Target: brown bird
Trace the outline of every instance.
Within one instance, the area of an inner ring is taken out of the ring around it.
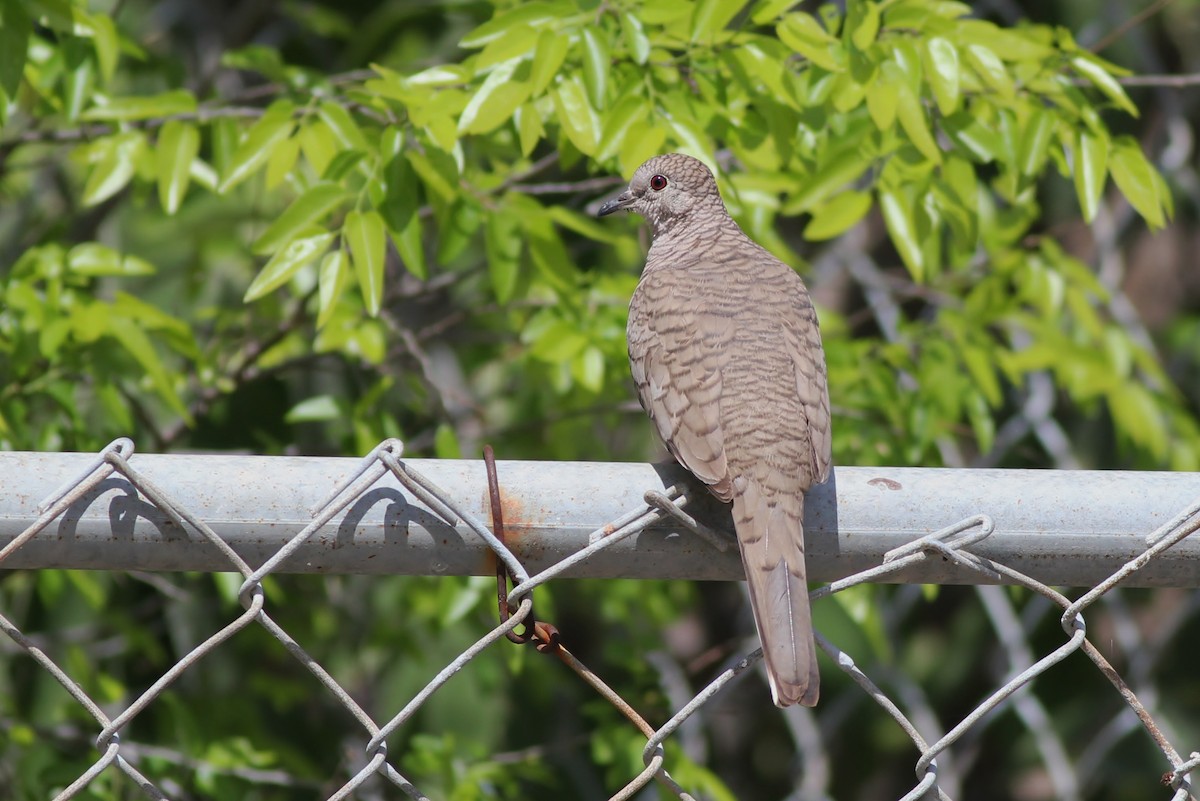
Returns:
[[[831,471],[831,433],[825,362],[816,313],[798,273],[750,239],[728,214],[712,174],[702,162],[678,153],[648,159],[635,173],[627,190],[598,209],[600,217],[622,209],[641,214],[651,225],[652,242],[641,278],[631,300],[627,330],[631,367],[639,399],[671,453],[719,499],[730,503],[774,702],[779,706],[817,704],[819,677],[807,592],[803,531],[804,492],[815,482],[824,482]]]

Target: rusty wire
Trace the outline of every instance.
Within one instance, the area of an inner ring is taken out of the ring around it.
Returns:
[[[278,640],[358,722],[368,736],[363,765],[328,797],[333,801],[348,798],[374,775],[390,782],[411,798],[427,798],[391,763],[386,740],[469,662],[504,637],[558,658],[632,723],[646,740],[642,758],[646,768],[612,796],[612,801],[631,799],[653,778],[682,800],[692,798],[667,772],[663,744],[735,680],[760,662],[760,650],[737,659],[656,729],[611,686],[568,651],[558,629],[534,615],[533,590],[596,553],[666,517],[723,549],[731,544],[729,537],[704,525],[682,508],[688,501],[686,486],[647,492],[643,504],[594,532],[585,548],[531,576],[506,544],[502,492],[491,447],[484,449],[491,517],[490,527],[403,460],[403,445],[397,439],[380,443],[311,513],[312,521],[254,570],[209,526],[175,501],[171,493],[132,465],[133,442],[120,438],[102,449],[86,469],[51,492],[38,508],[39,517],[0,551],[0,565],[112,474],[119,474],[181,530],[191,531],[213,546],[244,579],[238,596],[244,611],[180,659],[135,700],[111,718],[44,649],[1,614],[0,630],[59,682],[97,725],[95,762],[55,797],[64,801],[82,793],[96,777],[115,767],[153,799],[169,797],[133,764],[135,749],[122,746],[121,732],[196,663],[246,626],[259,625]],[[389,473],[418,501],[449,524],[464,523],[495,554],[499,624],[487,631],[428,682],[408,703],[381,726],[270,616],[264,580],[308,540],[376,484]],[[944,785],[954,780],[937,762],[969,731],[984,724],[1003,705],[1012,703],[1031,730],[1045,714],[1027,695],[1036,678],[1075,652],[1082,653],[1106,677],[1170,767],[1160,779],[1175,801],[1195,798],[1190,777],[1200,765],[1200,753],[1181,754],[1155,717],[1153,704],[1144,703],[1088,638],[1083,612],[1162,552],[1200,528],[1200,500],[1183,509],[1146,538],[1146,550],[1074,600],[1008,566],[988,560],[971,550],[994,532],[996,524],[987,514],[972,515],[888,553],[879,565],[812,591],[814,601],[868,581],[879,581],[924,559],[948,559],[978,575],[982,583],[1000,581],[1025,587],[1062,611],[1063,643],[1038,659],[1013,638],[1013,614],[1003,593],[990,593],[984,602],[1013,663],[1003,681],[958,722],[936,733],[928,716],[910,716],[850,657],[818,632],[817,645],[910,738],[916,751],[915,782],[903,799],[951,798]],[[1054,733],[1044,733],[1036,746],[1049,753],[1063,750]],[[1061,798],[1079,797],[1069,778],[1054,777]]]

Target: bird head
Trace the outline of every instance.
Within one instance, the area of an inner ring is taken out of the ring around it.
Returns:
[[[635,173],[627,189],[615,198],[604,203],[598,211],[598,216],[603,216],[622,210],[638,213],[647,219],[655,235],[666,232],[677,222],[690,216],[700,209],[723,209],[716,183],[712,173],[704,163],[687,155],[673,153],[654,157],[642,164]]]

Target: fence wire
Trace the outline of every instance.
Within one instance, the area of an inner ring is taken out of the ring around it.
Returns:
[[[311,522],[258,568],[251,568],[222,537],[131,464],[133,442],[123,438],[110,443],[83,472],[62,484],[39,505],[39,518],[0,551],[0,570],[6,560],[114,474],[121,476],[182,530],[191,529],[218,550],[243,579],[238,595],[243,612],[184,656],[113,718],[33,639],[0,613],[0,630],[64,687],[98,726],[95,763],[55,796],[56,801],[78,797],[100,774],[114,769],[128,775],[150,799],[168,799],[168,795],[133,764],[150,749],[121,741],[121,732],[185,673],[238,632],[256,623],[284,646],[357,721],[368,738],[361,768],[328,798],[332,801],[351,797],[374,776],[385,778],[413,799],[428,799],[390,760],[386,740],[473,659],[503,638],[532,645],[559,658],[627,718],[647,739],[642,754],[645,767],[609,800],[631,799],[654,780],[682,800],[695,798],[670,775],[663,745],[718,694],[761,660],[761,649],[737,659],[656,729],[626,700],[564,647],[554,627],[534,615],[534,590],[596,554],[668,517],[724,551],[732,544],[729,536],[707,527],[687,513],[687,486],[645,492],[645,503],[593,532],[588,546],[531,576],[506,545],[500,500],[502,485],[489,451],[487,457],[492,512],[490,526],[402,460],[403,446],[397,439],[383,442],[362,460],[356,472],[311,511]],[[445,666],[401,709],[380,725],[268,612],[264,581],[300,547],[369,491],[388,472],[418,500],[452,527],[461,521],[495,554],[500,622]],[[814,601],[866,582],[877,582],[927,559],[948,560],[979,575],[981,584],[1007,583],[1023,586],[1060,611],[1063,644],[1039,658],[1030,647],[1018,612],[1003,588],[982,585],[977,589],[1010,663],[1001,684],[954,725],[943,731],[922,695],[898,683],[900,700],[891,697],[847,654],[817,632],[817,645],[910,739],[918,753],[914,785],[901,799],[952,798],[943,787],[958,785],[949,749],[991,721],[1006,702],[1033,736],[1058,799],[1080,798],[1077,774],[1094,768],[1134,726],[1139,725],[1164,758],[1163,791],[1174,801],[1196,800],[1191,775],[1200,765],[1200,752],[1181,753],[1171,742],[1156,704],[1143,702],[1089,639],[1083,611],[1161,554],[1200,528],[1199,498],[1147,537],[1147,549],[1075,600],[1017,570],[971,552],[996,529],[992,518],[980,512],[887,553],[880,564],[810,592]],[[1065,769],[1067,747],[1049,723],[1049,712],[1030,690],[1033,681],[1078,650],[1095,665],[1133,716],[1119,715],[1100,732],[1073,772]],[[1128,615],[1118,615],[1117,638],[1140,644]]]

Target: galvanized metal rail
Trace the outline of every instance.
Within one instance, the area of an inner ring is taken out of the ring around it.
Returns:
[[[829,483],[811,490],[805,511],[809,577],[830,582],[882,564],[886,554],[957,522],[985,512],[994,528],[971,552],[1054,586],[1092,586],[1152,546],[1151,534],[1200,498],[1200,475],[1175,473],[840,467]],[[498,467],[508,547],[530,574],[538,573],[605,537],[607,525],[636,508],[646,509],[646,491],[684,491],[690,499],[683,507],[702,524],[722,532],[714,543],[696,535],[675,517],[663,514],[636,533],[569,567],[564,576],[734,580],[743,575],[736,548],[718,548],[731,529],[727,508],[694,486],[678,467],[639,464],[500,461]],[[129,461],[206,524],[251,566],[258,567],[313,521],[311,511],[360,467],[357,459],[206,455],[137,455]],[[389,472],[289,555],[277,569],[286,572],[453,575],[494,573],[494,552],[469,525],[415,495]],[[165,570],[230,570],[230,560],[196,532],[180,527],[116,472],[4,560],[3,567]],[[97,459],[93,453],[0,453],[0,549],[39,518],[39,504],[57,487],[74,479]],[[484,521],[489,518],[488,488],[483,461],[413,460],[403,462]],[[1200,587],[1200,538],[1191,536],[1158,555],[1122,582],[1127,586]],[[927,559],[883,578],[889,582],[986,583],[989,577],[949,560]]]

